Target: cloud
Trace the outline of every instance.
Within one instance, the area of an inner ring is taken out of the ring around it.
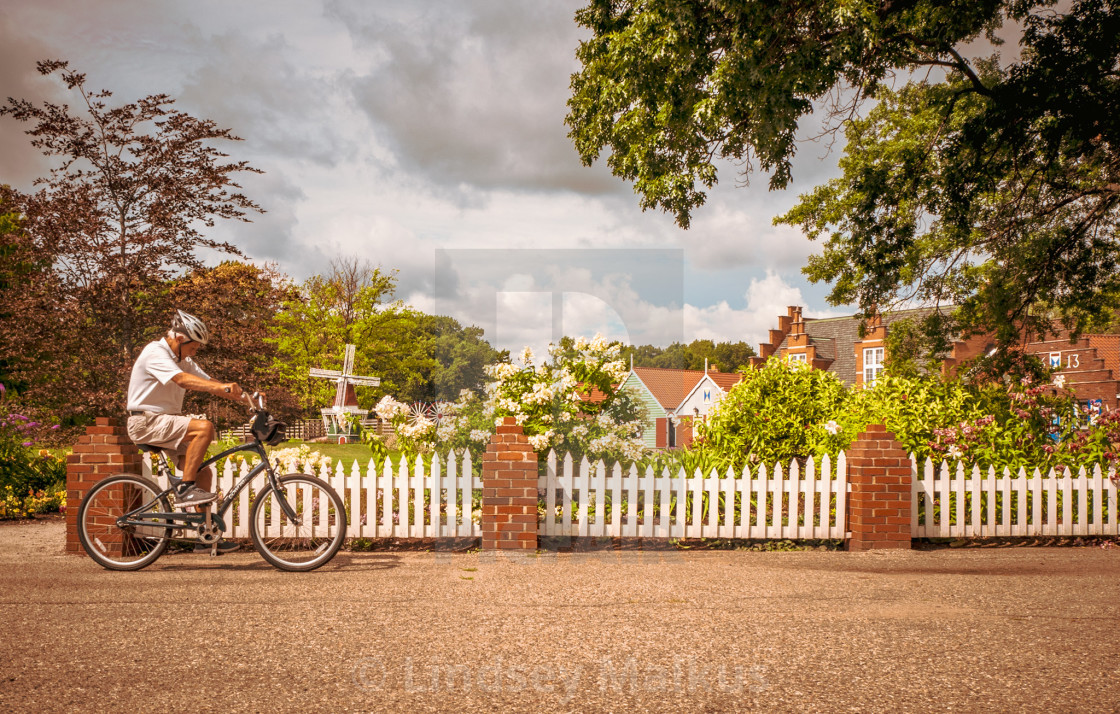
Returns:
[[[492,0],[488,2],[431,2],[372,13],[366,3],[336,2],[328,7],[351,31],[355,45],[375,59],[370,72],[352,77],[350,85],[358,105],[367,113],[380,140],[391,146],[398,169],[468,196],[471,190],[566,191],[592,195],[629,191],[626,184],[612,177],[606,167],[583,168],[563,125],[570,74],[578,67],[573,55],[580,36],[572,17],[579,3],[512,3]]]
[[[800,230],[789,226],[772,225],[773,207],[748,210],[734,209],[721,201],[699,213],[687,235],[681,236],[681,242],[688,245],[690,263],[703,270],[721,270],[750,266],[764,266],[784,270],[795,270],[805,264],[806,257],[813,252],[813,245]]]
[[[777,325],[777,316],[786,314],[786,306],[804,304],[800,289],[790,285],[774,271],[767,271],[765,278],[752,280],[744,296],[746,300],[746,308],[734,308],[726,300],[704,307],[685,306],[685,327],[690,339],[711,339],[717,341],[742,341],[754,345],[764,341],[768,335],[768,330]]]
[[[336,79],[328,73],[326,77],[305,66],[297,64],[298,53],[284,36],[275,34],[259,40],[231,30],[205,40],[206,63],[191,73],[177,98],[182,105],[199,108],[206,116],[246,140],[245,146],[238,148],[256,155],[282,157],[285,162],[304,160],[330,167],[336,166],[340,158],[353,155],[358,147],[355,138],[339,128],[339,118],[347,116]]]
[[[0,68],[0,100],[6,105],[8,99],[28,100],[38,104],[45,100],[60,101],[63,93],[59,81],[40,76],[35,69],[37,61],[55,58],[53,50],[33,36],[26,33],[9,13],[0,13]],[[3,169],[0,173],[0,182],[24,190],[30,189],[32,180],[48,172],[52,163],[31,145],[30,138],[23,132],[33,125],[19,123],[10,117],[1,117],[0,122],[0,154],[3,158]]]
[[[568,261],[561,251],[539,251],[545,255],[553,253],[552,260],[542,259],[538,268],[522,266],[509,271],[486,272],[487,255],[498,256],[499,251],[477,251],[472,261],[469,252],[452,252],[442,271],[453,276],[454,289],[435,302],[436,311],[482,328],[494,347],[517,352],[527,344],[539,355],[549,342],[564,336],[604,336],[633,344],[668,345],[673,342],[701,339],[760,344],[789,305],[804,305],[806,317],[828,317],[837,313],[816,310],[806,304],[800,288],[787,282],[778,272],[768,271],[763,277],[752,279],[738,301],[722,300],[706,305],[683,302],[680,291],[667,284],[662,291],[635,270],[617,269],[603,270],[586,262],[596,251],[584,251],[582,265],[574,254]]]

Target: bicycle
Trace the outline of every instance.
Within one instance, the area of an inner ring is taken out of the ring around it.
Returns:
[[[158,472],[171,486],[164,488],[137,474],[118,474],[102,480],[87,493],[78,511],[78,535],[85,552],[96,562],[109,570],[130,571],[141,569],[158,560],[174,539],[210,545],[212,555],[217,555],[217,544],[227,529],[225,517],[242,490],[263,472],[267,475],[265,487],[257,493],[249,509],[249,532],[255,549],[268,563],[283,571],[311,571],[329,562],[343,545],[347,528],[347,514],[344,501],[328,483],[307,474],[295,473],[277,476],[264,445],[274,446],[285,439],[285,426],[266,411],[262,394],[245,395],[254,414],[250,432],[253,438],[203,461],[201,470],[238,451],[255,452],[261,459],[225,496],[196,512],[176,511],[172,505],[183,481],[173,474],[166,454],[156,446],[138,445],[139,449],[158,458]]]

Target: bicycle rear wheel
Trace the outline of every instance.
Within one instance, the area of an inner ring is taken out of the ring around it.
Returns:
[[[152,482],[140,476],[129,474],[120,474],[102,480],[87,493],[81,504],[78,514],[78,533],[80,542],[90,558],[107,569],[121,571],[138,570],[154,562],[167,548],[173,530],[165,525],[166,521],[145,515],[157,512],[170,513],[172,508],[166,497],[160,497],[161,490]],[[153,525],[117,525],[127,513],[130,521],[150,521]]]
[[[250,533],[255,547],[265,560],[278,569],[289,571],[308,571],[318,568],[331,560],[343,544],[347,528],[347,515],[344,501],[328,484],[312,476],[301,474],[290,474],[280,478],[283,497],[296,513],[296,521],[288,520],[279,502],[281,495],[268,486],[257,495],[250,510]]]

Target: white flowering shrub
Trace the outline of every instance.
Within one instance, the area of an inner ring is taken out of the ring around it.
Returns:
[[[550,346],[549,361],[535,366],[533,354],[527,346],[520,355],[520,364],[496,363],[485,368],[489,380],[481,399],[466,389],[457,402],[438,404],[435,418],[386,396],[376,407],[377,415],[393,424],[402,450],[423,453],[468,448],[476,458],[485,450],[496,425],[505,417],[514,417],[524,430],[535,450],[542,453],[551,448],[592,459],[639,460],[647,452],[640,438],[644,414],[640,402],[618,387],[629,371],[619,356],[621,345],[597,335],[592,340],[564,338],[559,346]]]
[[[392,425],[397,437],[397,446],[405,456],[413,457],[417,454],[430,454],[438,450],[442,453],[452,449],[458,452],[464,449],[470,449],[473,456],[479,456],[489,441],[493,431],[493,421],[482,416],[482,406],[476,394],[464,389],[456,402],[441,402],[427,406],[403,404],[390,396],[383,397],[375,408],[377,415]]]
[[[327,456],[305,444],[295,447],[271,450],[269,456],[273,464],[284,468],[293,463],[303,467],[304,471],[318,473],[323,465],[329,468],[332,464],[332,458]],[[250,466],[257,460],[250,457]]]
[[[646,452],[640,437],[644,414],[640,403],[630,394],[618,389],[629,370],[619,356],[621,345],[597,335],[593,340],[564,338],[559,346],[550,346],[550,361],[534,366],[532,352],[527,348],[521,353],[521,365],[499,364],[488,366],[487,373],[493,380],[485,386],[482,414],[496,424],[504,417],[513,416],[523,428],[535,450],[542,453],[551,448],[592,459],[639,460]]]

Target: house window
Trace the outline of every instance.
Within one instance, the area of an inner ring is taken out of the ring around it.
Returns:
[[[787,355],[787,359],[790,364],[803,364],[807,363],[807,353],[790,353]]]
[[[876,348],[868,348],[863,350],[863,380],[864,384],[869,386],[875,384],[878,378],[883,369],[883,364],[884,348],[878,347]]]

